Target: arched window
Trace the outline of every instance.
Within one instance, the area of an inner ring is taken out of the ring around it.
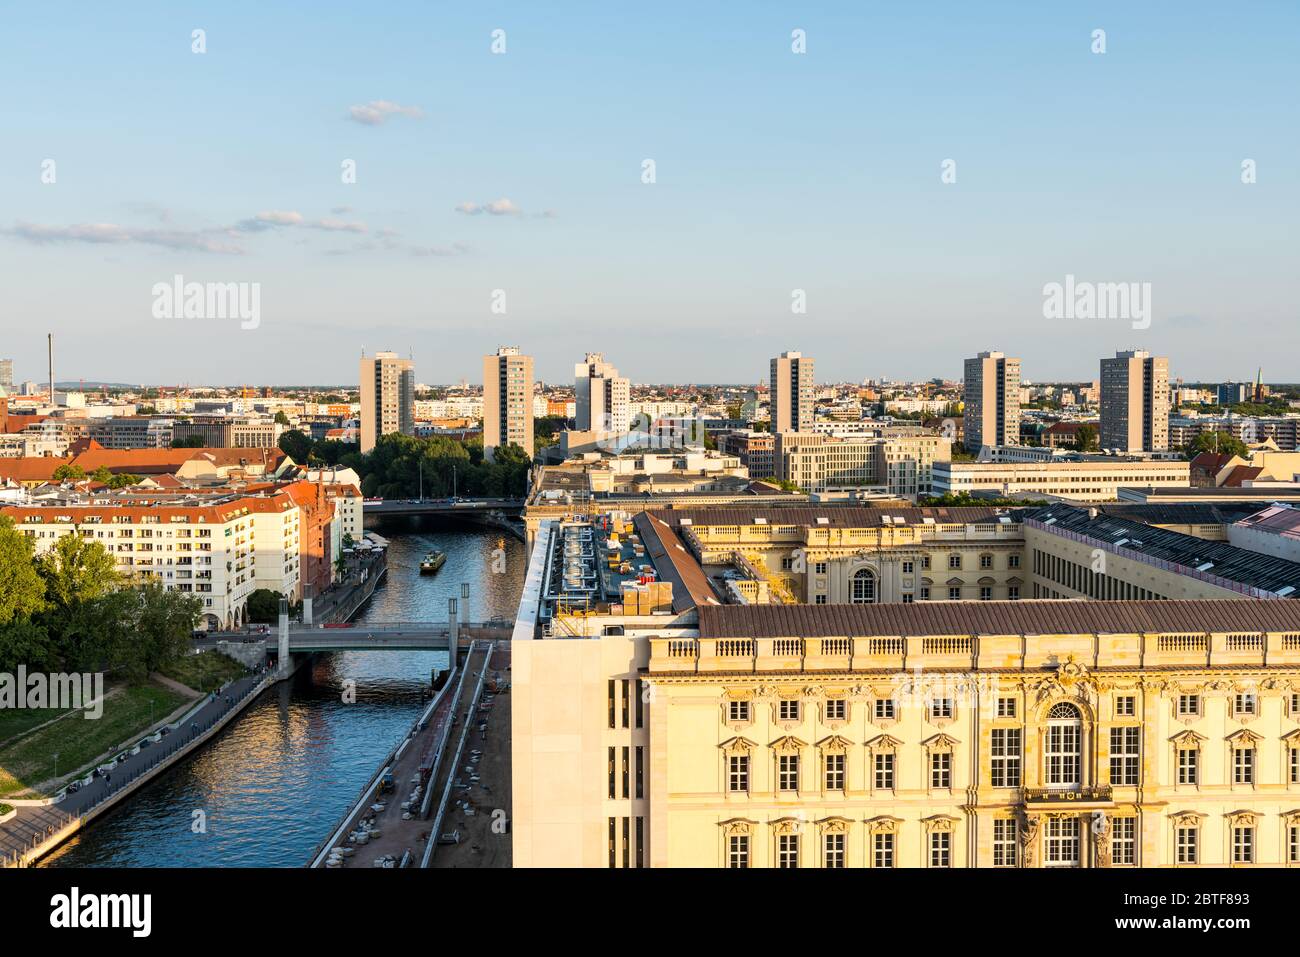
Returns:
[[[872,603],[876,602],[876,580],[874,575],[869,569],[863,568],[856,572],[852,579],[852,585],[851,602],[855,604]]]
[[[1043,772],[1047,787],[1070,788],[1081,786],[1081,743],[1082,721],[1080,713],[1076,707],[1066,702],[1061,702],[1052,706],[1048,715],[1044,753],[1045,767]]]

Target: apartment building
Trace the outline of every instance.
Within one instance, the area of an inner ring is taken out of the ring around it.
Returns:
[[[201,440],[203,447],[218,448],[275,448],[284,429],[270,417],[211,415],[174,421],[171,428],[173,441],[181,442],[195,438]]]
[[[382,436],[395,433],[414,435],[414,365],[412,359],[400,359],[395,352],[379,352],[373,357],[362,357],[360,361],[359,378],[361,405],[361,436],[360,451],[364,453],[371,451]]]
[[[776,476],[814,492],[875,487],[891,494],[912,499],[931,493],[935,464],[950,459],[951,444],[946,437],[935,435],[876,437],[839,437],[821,432],[786,432],[775,435],[773,456]]]
[[[807,431],[811,429],[814,418],[815,379],[814,360],[797,352],[787,351],[770,361],[770,431],[774,433]]]
[[[1121,451],[1154,452],[1167,450],[1169,446],[1168,421],[1170,400],[1167,357],[1155,357],[1146,351],[1120,351],[1112,358],[1101,359],[1101,423],[1099,440],[1102,448]]]
[[[169,448],[174,438],[173,423],[171,419],[145,416],[123,416],[89,420],[87,436],[103,447],[110,449]],[[215,447],[228,447],[223,441]]]
[[[983,446],[1014,445],[1019,443],[1020,376],[1020,359],[1007,357],[1003,353],[990,351],[965,360],[964,366],[963,417],[964,442],[968,450],[978,452]]]
[[[717,443],[720,451],[737,457],[742,465],[746,467],[750,476],[756,478],[776,477],[775,452],[775,436],[769,432],[744,431],[727,433],[719,437]]]
[[[1203,433],[1225,433],[1248,445],[1272,441],[1280,450],[1289,452],[1300,450],[1300,416],[1252,417],[1228,416],[1171,416],[1168,421],[1168,440],[1170,448],[1181,448],[1187,446]]]
[[[1185,461],[1105,458],[1073,461],[979,462],[935,462],[932,474],[933,494],[980,494],[999,496],[1051,497],[1083,502],[1112,502],[1118,500],[1120,487],[1178,488],[1190,484],[1190,463]]]
[[[630,381],[620,376],[617,369],[606,362],[602,353],[588,353],[583,362],[575,365],[575,431],[619,434],[628,432],[629,420]]]
[[[483,363],[483,407],[484,427],[483,438],[485,459],[491,461],[497,448],[512,444],[521,447],[530,459],[534,456],[533,373],[533,358],[521,354],[517,347],[502,347],[493,355],[485,356]]]

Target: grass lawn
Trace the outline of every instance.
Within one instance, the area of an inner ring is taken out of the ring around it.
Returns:
[[[249,672],[243,665],[226,655],[209,650],[196,655],[186,655],[173,664],[162,670],[162,674],[195,690],[205,692],[214,690],[224,683],[244,676]]]
[[[63,709],[50,708],[44,709],[6,709],[0,710],[0,747],[6,745],[10,740],[19,736],[40,724],[53,719],[64,713]]]
[[[98,720],[87,719],[82,711],[69,713],[59,720],[0,746],[0,797],[11,797],[26,793],[40,794],[39,786],[55,778],[55,752],[58,756],[57,768],[60,774],[82,767],[112,748],[119,746],[181,706],[188,699],[169,688],[152,682],[135,686],[117,685],[108,687],[102,715]]]

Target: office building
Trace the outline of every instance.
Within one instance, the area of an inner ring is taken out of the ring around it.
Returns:
[[[13,380],[13,364],[11,359],[0,359],[0,390],[7,392],[12,392],[14,383]]]
[[[810,431],[814,420],[814,399],[815,385],[814,360],[797,352],[788,351],[772,359],[770,365],[770,432],[775,433]]]
[[[364,356],[360,359],[361,435],[360,452],[371,452],[379,438],[392,433],[414,435],[414,383],[413,360],[400,358],[394,352],[379,352],[372,359]]]
[[[1147,452],[1166,451],[1168,447],[1169,399],[1168,360],[1143,351],[1121,351],[1113,358],[1101,359],[1101,401],[1100,446],[1107,450]]]
[[[533,401],[533,358],[521,354],[517,347],[502,347],[493,355],[485,356],[483,364],[483,413],[484,423],[483,438],[485,459],[492,462],[496,448],[512,444],[519,446],[531,460],[534,452]]]
[[[617,369],[605,361],[601,353],[588,353],[582,363],[575,365],[575,431],[582,432],[622,434],[629,430],[629,417],[630,384],[628,379],[620,376]]]
[[[966,359],[964,365],[964,441],[967,449],[976,453],[984,446],[1014,445],[1019,443],[1020,375],[1020,359],[1006,357],[1002,352],[981,352],[974,358]]]

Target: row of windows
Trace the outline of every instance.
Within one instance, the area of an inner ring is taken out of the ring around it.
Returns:
[[[632,727],[639,729],[643,727],[645,702],[633,679],[610,679],[607,683],[607,699],[608,705],[607,726],[611,729],[620,727],[625,729]]]
[[[641,868],[645,866],[645,843],[646,835],[645,818],[641,816],[633,818],[625,816],[621,818],[608,817],[608,868],[616,868],[620,866]]]

